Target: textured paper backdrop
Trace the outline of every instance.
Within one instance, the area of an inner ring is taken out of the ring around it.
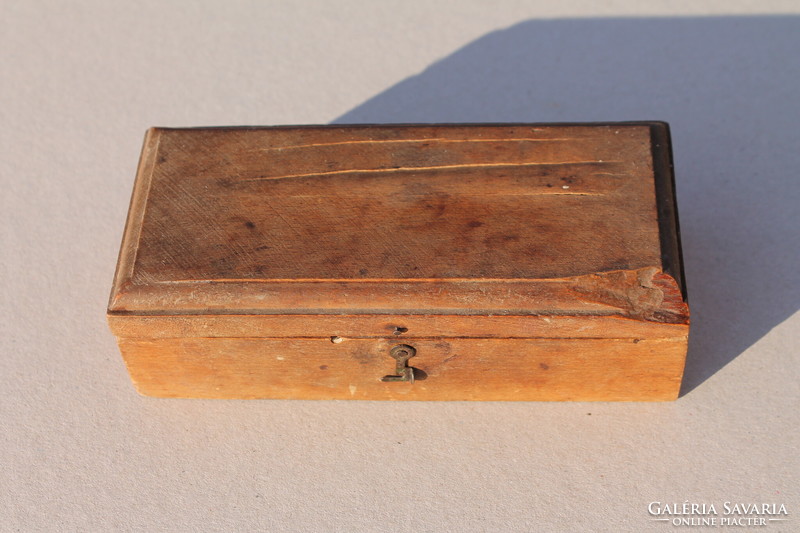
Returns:
[[[674,529],[647,514],[650,501],[684,503],[785,503],[791,518],[766,530],[800,531],[798,476],[800,365],[798,361],[800,232],[797,152],[800,145],[800,10],[795,2],[456,2],[6,2],[0,4],[0,134],[2,319],[0,323],[0,530],[7,531],[579,531],[664,531]],[[135,393],[103,318],[143,132],[150,126],[446,121],[591,121],[665,119],[673,126],[678,191],[693,328],[683,396],[673,404],[303,402],[299,401],[177,401],[142,398]]]

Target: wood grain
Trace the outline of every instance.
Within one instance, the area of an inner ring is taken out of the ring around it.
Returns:
[[[213,339],[122,339],[120,346],[139,393],[162,397],[193,398],[246,398],[412,400],[473,400],[580,401],[675,400],[679,389],[685,352],[685,338],[643,340],[625,339],[429,339],[409,338],[402,341],[417,348],[417,355],[409,361],[419,377],[414,383],[384,383],[380,378],[394,369],[394,361],[388,354],[396,339],[349,339],[337,344],[328,339],[244,338],[217,338]]]
[[[661,123],[620,123],[593,125],[453,125],[150,129],[145,141],[107,314],[137,388],[145,394],[167,397],[560,400],[674,400],[679,389],[689,329],[667,126]],[[393,366],[387,350],[397,343],[411,343],[419,352],[411,363],[427,378],[412,384],[379,381]]]
[[[511,126],[345,127],[178,130],[154,129],[149,135],[136,188],[136,199],[147,198],[147,208],[132,210],[126,242],[120,272],[110,308],[115,311],[160,311],[176,305],[182,309],[351,310],[368,306],[375,294],[363,282],[438,283],[435,287],[414,287],[414,300],[431,291],[439,296],[434,306],[444,312],[465,307],[482,309],[468,291],[491,292],[490,301],[502,302],[504,289],[491,286],[497,280],[521,280],[531,294],[525,301],[537,302],[537,286],[551,281],[622,270],[665,269],[662,261],[650,142],[652,125],[608,126]],[[342,285],[351,304],[321,305],[319,295],[335,292]],[[330,284],[309,289],[288,284],[310,281]],[[508,306],[487,304],[486,309],[521,310],[520,303]],[[350,299],[351,291],[364,293],[363,298]]]
[[[110,315],[109,324],[118,337],[137,338],[249,337],[271,337],[280,336],[300,338],[309,337],[379,338],[391,335],[399,342],[408,337],[427,338],[437,337],[516,338],[666,338],[685,337],[689,329],[687,324],[662,323],[616,316],[515,315],[511,316],[460,315],[266,315],[235,315],[202,314],[198,315],[155,315],[147,316],[125,315]]]

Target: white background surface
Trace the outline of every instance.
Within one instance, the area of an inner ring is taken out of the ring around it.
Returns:
[[[0,176],[2,180],[0,369],[0,531],[669,531],[677,529],[646,514],[650,501],[714,503],[721,513],[722,502],[784,503],[791,520],[771,523],[768,531],[800,531],[798,308],[800,93],[800,14],[797,2],[369,2],[0,2]],[[135,393],[103,318],[143,133],[150,126],[446,121],[584,121],[666,119],[673,128],[679,200],[693,327],[683,395],[677,402],[660,404],[307,402],[303,401],[178,401],[143,398]]]

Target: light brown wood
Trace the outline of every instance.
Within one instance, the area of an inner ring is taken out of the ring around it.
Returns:
[[[346,381],[373,380],[359,389],[370,398],[461,399],[633,399],[652,399],[677,394],[688,327],[666,125],[659,123],[622,123],[602,125],[345,126],[256,128],[152,129],[146,138],[109,306],[109,320],[140,390],[149,394],[188,397],[362,397],[338,393]],[[336,396],[321,394],[314,365],[297,365],[288,378],[269,384],[267,377],[242,382],[241,375],[257,374],[256,346],[277,346],[315,360],[315,348],[333,350],[331,337],[339,338],[336,353],[350,358],[341,346],[358,346],[388,373],[394,360],[380,351],[400,342],[456,343],[478,378],[504,345],[521,359],[559,356],[565,379],[532,380],[538,392],[519,386],[508,363],[500,361],[486,385],[467,393],[467,375],[449,382],[450,365],[425,384],[381,383],[381,375],[323,373],[328,389],[339,379]],[[607,383],[596,364],[580,365],[590,345],[609,355],[609,364],[630,365],[630,372],[608,369],[631,380],[661,382],[629,386],[632,396],[613,387],[601,395],[591,383]],[[645,339],[666,350],[668,378],[639,361]],[[230,377],[218,396],[201,386],[209,372]],[[406,388],[431,389],[441,382],[438,392],[384,392]],[[572,349],[534,348],[561,342]],[[193,363],[186,346],[203,355]]]
[[[408,337],[427,338],[438,337],[515,338],[670,338],[686,336],[688,327],[684,324],[673,324],[615,316],[509,315],[494,316],[476,315],[218,315],[155,315],[149,316],[111,315],[107,318],[117,336],[132,338],[250,337],[272,337],[276,336],[321,338],[337,336],[348,338],[380,338],[395,339],[399,342]]]
[[[381,376],[392,373],[394,363],[387,353],[395,341],[390,339],[347,339],[340,343],[333,343],[328,339],[242,338],[122,340],[121,348],[135,384],[141,393],[156,396],[188,398],[290,398],[397,400],[561,400],[583,401],[673,400],[677,397],[684,360],[683,339],[474,339],[452,338],[429,339],[409,338],[402,341],[417,347],[417,355],[408,360],[418,377],[413,384],[380,382]]]

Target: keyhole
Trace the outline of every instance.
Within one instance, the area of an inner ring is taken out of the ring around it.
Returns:
[[[401,362],[403,362],[407,361],[410,357],[409,351],[405,349],[401,349],[396,351],[391,354],[394,358]]]

